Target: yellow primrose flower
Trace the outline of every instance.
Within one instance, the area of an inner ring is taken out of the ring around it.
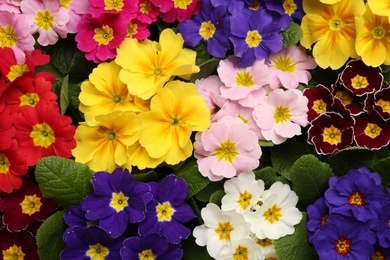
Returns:
[[[136,166],[138,169],[142,170],[146,168],[154,168],[164,161],[164,157],[158,158],[151,158],[145,148],[141,146],[139,142],[136,142],[136,143],[129,147],[128,153],[129,155],[129,162],[130,160],[132,166]]]
[[[341,1],[342,0],[321,0],[319,1],[325,4],[334,4]]]
[[[366,11],[363,17],[364,19],[364,26],[358,33],[356,41],[356,50],[358,55],[360,55],[364,63],[369,66],[376,67],[382,65],[380,64],[390,65],[390,26],[388,18],[383,16],[380,16],[373,14],[369,6],[366,6]]]
[[[128,147],[134,144],[138,139],[142,126],[140,118],[132,111],[127,111],[123,112],[119,111],[115,111],[107,115],[101,115],[96,117],[97,125],[89,125],[85,122],[81,122],[76,130],[75,137],[77,144],[76,148],[72,150],[72,153],[75,158],[75,161],[86,164],[94,171],[106,171],[110,172],[119,166],[128,166]]]
[[[205,131],[210,125],[210,111],[203,98],[199,96],[195,84],[182,82],[177,80],[168,82],[151,100],[150,111],[138,114],[141,118],[143,126],[139,141],[152,158],[159,158],[164,157],[165,162],[172,165],[180,162],[186,159],[192,154],[193,146],[190,138],[192,131]]]
[[[371,9],[374,14],[381,16],[385,16],[390,17],[390,1],[388,0],[368,0],[367,3]]]
[[[114,62],[107,63],[106,61],[98,65],[98,67],[93,70],[89,77],[89,80],[85,81],[81,84],[81,91],[79,95],[80,105],[79,107],[80,111],[84,113],[85,119],[90,125],[96,123],[95,117],[104,114],[108,114],[114,111],[132,111],[136,112],[147,111],[149,108],[149,102],[129,94],[128,91],[127,85],[120,81],[119,74],[121,67]]]
[[[363,20],[362,16],[365,10],[364,4],[362,0],[343,0],[332,5],[323,4],[317,0],[303,0],[303,8],[306,15],[303,17],[301,27],[303,31],[303,37],[300,43],[309,50],[314,42],[313,55],[318,65],[323,68],[331,67],[333,69],[337,69],[343,66],[349,57],[358,58],[355,49],[355,43],[356,33],[363,25]]]
[[[147,39],[140,42],[136,39],[132,38],[126,38],[117,50],[117,55],[115,62],[121,66],[120,79],[128,85],[128,89],[130,94],[137,96],[143,99],[148,99],[154,95],[172,76],[180,76],[186,79],[193,73],[199,72],[199,67],[195,65],[196,52],[189,49],[183,48],[184,41],[181,34],[176,34],[170,29],[166,29],[161,32],[159,43]]]

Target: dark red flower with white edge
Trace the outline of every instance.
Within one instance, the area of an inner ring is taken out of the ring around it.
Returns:
[[[374,67],[368,66],[361,60],[352,60],[348,62],[345,68],[341,74],[341,80],[346,88],[352,93],[357,96],[361,96],[369,93],[373,93],[381,89],[382,85],[383,79],[382,71],[380,67]]]
[[[313,144],[318,154],[332,154],[344,148],[348,147],[352,144],[353,140],[353,130],[352,126],[354,122],[353,118],[346,116],[342,116],[341,114],[334,112],[327,112],[323,113],[311,122],[311,126],[308,131],[308,143]]]
[[[18,146],[16,140],[13,140],[13,145],[9,148],[4,150],[0,150],[0,192],[11,193],[15,189],[19,189],[22,185],[22,177],[27,173],[28,169],[25,158],[18,153]]]
[[[0,112],[0,150],[4,150],[9,148],[13,145],[13,140],[16,134],[16,130],[13,124],[14,119],[13,118],[8,107],[4,107],[6,108],[4,110]]]
[[[365,147],[369,149],[380,149],[380,148],[388,145],[390,141],[390,121],[386,121],[380,116],[375,113],[371,115],[363,114],[356,117],[355,118],[356,121],[354,127],[354,138],[357,145],[360,146]]]
[[[376,93],[375,92],[373,104],[372,106],[374,110],[375,111],[387,122],[390,118],[390,88],[388,83],[384,82],[382,89]]]
[[[4,229],[0,231],[0,259],[4,259],[8,260],[15,259],[31,260],[35,260],[39,259],[37,252],[36,240],[32,233],[28,231],[24,231],[12,233],[7,230],[8,229]]]
[[[12,112],[18,112],[21,106],[30,106],[35,107],[39,102],[43,102],[48,103],[57,101],[57,96],[52,90],[52,84],[55,80],[55,77],[50,73],[38,73],[36,74],[24,74],[13,81],[1,97],[5,102]]]
[[[309,101],[308,102],[308,108],[309,110],[307,114],[308,116],[308,121],[310,122],[312,121],[321,114],[333,110],[334,99],[330,92],[330,90],[324,86],[320,84],[315,87],[316,88],[309,89],[305,89],[303,93],[303,95],[307,97]]]
[[[53,214],[58,207],[57,202],[51,199],[43,197],[38,185],[28,177],[23,177],[23,182],[22,186],[19,190],[15,190],[10,194],[4,193],[0,193],[0,211],[4,211],[2,221],[9,231],[14,232],[24,230],[27,228],[30,223],[43,221]]]
[[[26,158],[28,167],[36,164],[40,158],[52,155],[68,158],[72,156],[71,151],[76,145],[74,137],[76,127],[72,125],[72,119],[69,117],[61,114],[56,102],[50,103],[38,103],[35,107],[27,106],[20,107],[20,112],[14,114],[14,124],[17,131],[16,138],[19,145],[19,152]]]
[[[330,86],[330,91],[334,98],[334,105],[339,111],[340,112],[349,115],[354,115],[352,116],[358,115],[364,112],[364,103],[366,96],[359,97],[350,92],[342,83],[341,80],[338,79],[335,84],[332,84],[331,88]]]

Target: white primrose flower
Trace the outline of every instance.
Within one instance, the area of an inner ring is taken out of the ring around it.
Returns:
[[[268,239],[270,238],[259,239],[254,235],[253,234],[253,238],[257,245],[259,245],[261,249],[262,255],[263,256],[265,260],[271,260],[269,259],[276,260],[280,260],[280,259],[277,254],[276,251],[273,241],[274,240]]]
[[[239,213],[244,215],[248,212],[250,212],[251,208],[258,202],[258,198],[261,196],[264,191],[264,182],[261,180],[255,180],[255,176],[253,172],[240,173],[237,177],[232,178],[224,183],[224,190],[226,194],[222,199],[222,204],[221,208],[226,211],[229,210],[235,210]]]
[[[221,251],[225,247],[229,247],[231,242],[231,232],[241,226],[242,227],[249,232],[249,228],[242,215],[241,215],[234,211],[223,211],[216,205],[212,203],[208,203],[206,207],[201,210],[201,215],[204,222],[202,225],[195,227],[193,231],[193,235],[196,239],[195,242],[200,246],[206,246],[208,252],[211,257],[216,258]]]
[[[300,222],[302,218],[302,213],[295,207],[298,201],[298,197],[295,192],[290,189],[289,185],[279,182],[275,182],[270,188],[263,193],[260,199],[262,203],[255,211],[247,215],[245,219],[249,223],[251,231],[260,239],[268,238],[271,239],[278,239],[284,236],[292,234],[295,230],[294,226]]]

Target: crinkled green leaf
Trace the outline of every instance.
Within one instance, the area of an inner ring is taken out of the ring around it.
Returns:
[[[389,188],[390,186],[390,157],[384,159],[382,159],[378,161],[370,167],[371,170],[380,174],[382,179],[382,184],[385,188]]]
[[[294,22],[290,22],[290,23],[287,29],[280,34],[283,36],[283,47],[285,48],[297,43],[302,39],[303,35],[303,34],[302,30],[298,24]]]
[[[200,72],[197,73],[192,75],[190,81],[193,82],[198,79],[206,78],[214,73],[220,61],[220,59],[213,58],[208,60],[207,61],[200,65]]]
[[[156,181],[158,177],[157,173],[155,171],[151,170],[152,171],[145,172],[134,174],[133,173],[134,178],[136,181],[143,182]]]
[[[333,176],[333,172],[329,165],[320,161],[318,158],[312,155],[304,155],[297,160],[294,164],[291,169],[291,176],[292,188],[297,194],[301,203],[306,206],[313,203],[324,194],[325,191],[328,187],[328,182],[329,178]]]
[[[62,207],[66,208],[72,205],[79,205],[83,198],[92,193],[93,189],[91,181],[94,172],[89,167],[84,164],[78,163],[72,160],[54,156],[41,158],[35,168],[35,176],[44,197],[51,198],[57,201]]]
[[[50,62],[62,75],[66,75],[69,71],[69,69],[75,54],[80,51],[77,48],[77,43],[74,38],[74,35],[68,35],[68,37],[64,39],[59,39],[57,43],[54,45],[50,46],[49,50],[47,52],[50,56]]]
[[[370,165],[374,157],[374,152],[365,148],[357,147],[351,147],[353,148],[348,148],[341,151],[330,156],[324,162],[328,163],[333,170],[334,174],[339,176],[343,175],[349,171],[350,169],[354,169]]]
[[[69,105],[68,87],[68,81],[69,77],[67,74],[62,80],[60,95],[60,104],[61,114],[65,114]]]
[[[221,206],[221,202],[222,198],[225,194],[226,193],[222,190],[218,190],[214,192],[213,192],[210,197],[210,201],[208,202],[212,203],[217,204],[215,205]]]
[[[225,180],[221,180],[223,181],[213,182],[211,182],[203,189],[195,195],[195,198],[198,200],[206,203],[210,201],[210,198],[213,193],[214,192],[218,190],[224,190],[224,184]]]
[[[295,226],[295,232],[291,235],[286,236],[274,241],[275,248],[280,260],[315,260],[319,258],[313,246],[309,244],[306,232],[307,215],[303,212],[303,217],[300,223]]]
[[[284,177],[280,176],[274,168],[270,166],[268,166],[259,170],[255,170],[253,171],[255,175],[256,180],[260,179],[264,181],[265,185],[265,188],[268,189],[274,182],[279,181],[280,181],[287,184],[289,182]]]
[[[198,246],[195,242],[195,238],[194,238],[191,233],[190,237],[185,240],[181,242],[184,253],[182,260],[211,260],[214,259],[210,257],[207,251],[206,247],[202,247]]]
[[[38,254],[41,260],[53,260],[58,259],[61,252],[66,246],[62,239],[64,233],[67,227],[63,219],[64,211],[59,211],[54,214],[45,220],[39,228],[37,234],[36,238],[38,249]]]
[[[175,175],[182,178],[187,182],[188,186],[188,191],[187,198],[192,196],[196,194],[207,186],[210,182],[210,180],[206,177],[202,176],[198,169],[197,165],[196,160],[190,160],[190,161],[183,165],[182,167],[175,171]]]

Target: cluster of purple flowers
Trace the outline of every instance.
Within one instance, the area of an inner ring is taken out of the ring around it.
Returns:
[[[304,94],[309,100],[308,106],[309,110],[308,115],[308,119],[311,125],[308,131],[308,142],[314,145],[318,153],[323,154],[331,154],[350,146],[356,145],[370,149],[379,149],[389,144],[390,140],[390,85],[385,81],[380,67],[371,67],[364,64],[362,60],[351,60],[339,75],[337,80],[329,89],[322,85],[318,85],[312,89],[305,89]]]
[[[389,259],[390,255],[390,196],[384,192],[384,188],[381,184],[381,178],[379,174],[375,172],[371,172],[366,168],[361,168],[348,171],[346,175],[338,177],[332,177],[329,181],[330,188],[325,192],[324,197],[319,198],[315,203],[307,207],[308,220],[307,227],[309,242],[313,244],[317,252],[321,259]]]
[[[304,15],[302,7],[302,1],[265,0],[257,1],[248,0],[244,1],[238,0],[203,0],[200,9],[200,13],[191,19],[183,22],[178,25],[178,30],[182,35],[187,45],[194,47],[201,42],[205,43],[210,54],[215,57],[220,58],[224,58],[229,50],[233,49],[234,55],[239,58],[238,65],[242,67],[252,66],[256,59],[268,59],[270,53],[274,53],[280,51],[283,46],[283,38],[279,33],[287,28],[290,22],[294,20],[300,21]]]
[[[67,246],[60,255],[61,259],[122,259],[181,259],[183,254],[180,243],[182,239],[186,239],[192,231],[183,224],[196,217],[191,207],[184,202],[188,187],[184,179],[170,175],[164,178],[161,183],[152,182],[146,183],[136,181],[127,169],[117,168],[112,173],[104,172],[96,172],[92,181],[94,188],[94,193],[86,197],[79,206],[71,206],[64,217],[65,221],[69,226],[64,234],[63,238]]]

